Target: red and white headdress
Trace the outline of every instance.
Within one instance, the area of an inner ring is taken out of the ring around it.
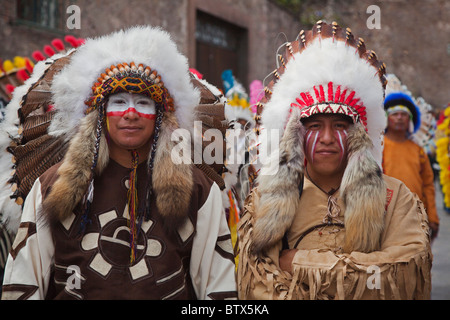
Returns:
[[[320,21],[309,31],[301,31],[295,41],[286,43],[281,53],[277,52],[279,64],[274,72],[272,80],[265,88],[265,96],[259,104],[258,110],[261,115],[259,157],[262,168],[257,180],[260,197],[258,213],[259,217],[254,227],[254,251],[260,251],[275,244],[283,236],[290,226],[299,208],[299,202],[304,172],[304,130],[301,120],[315,114],[326,113],[344,114],[352,119],[354,124],[348,131],[348,155],[347,164],[340,186],[339,193],[345,204],[345,221],[346,237],[344,251],[349,252],[354,250],[365,252],[377,250],[384,223],[384,212],[386,197],[386,189],[381,169],[383,132],[386,126],[386,117],[383,106],[386,82],[384,63],[380,62],[374,52],[366,49],[362,39],[355,39],[350,29],[343,29],[334,22],[330,25]],[[278,141],[273,140],[278,133]],[[274,143],[279,141],[279,147]]]
[[[265,88],[266,94],[263,104],[262,121],[263,127],[267,129],[279,129],[282,136],[290,114],[293,108],[300,109],[302,119],[316,113],[340,113],[351,117],[354,123],[361,122],[374,143],[373,156],[381,165],[382,145],[382,134],[386,126],[383,106],[386,81],[384,77],[385,71],[385,65],[378,60],[374,51],[366,50],[363,38],[355,39],[349,28],[344,30],[334,22],[330,25],[319,20],[311,31],[301,31],[296,41],[286,44],[283,54],[278,54],[279,66],[273,73],[275,79]]]

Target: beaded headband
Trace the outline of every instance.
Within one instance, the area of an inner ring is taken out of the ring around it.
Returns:
[[[92,87],[92,97],[84,103],[89,107],[85,112],[87,114],[98,108],[98,106],[104,102],[106,97],[114,93],[118,93],[125,92],[146,95],[157,103],[164,106],[166,111],[173,112],[174,108],[173,100],[156,70],[152,70],[140,63],[137,68],[135,63],[131,62],[130,64],[124,63],[113,65],[105,70],[100,76]]]
[[[404,112],[408,114],[411,120],[413,119],[413,116],[410,110],[406,106],[400,105],[396,105],[398,106],[389,107],[386,111],[388,115],[398,112]]]
[[[342,114],[348,116],[352,119],[353,123],[362,122],[367,132],[367,125],[366,108],[359,98],[355,98],[355,90],[347,93],[347,89],[342,90],[340,85],[334,87],[333,82],[329,82],[325,91],[323,85],[315,86],[313,87],[315,95],[315,100],[309,92],[302,92],[296,100],[296,103],[291,103],[291,108],[299,108],[301,112],[301,118],[306,118],[315,114],[322,113],[331,113]]]

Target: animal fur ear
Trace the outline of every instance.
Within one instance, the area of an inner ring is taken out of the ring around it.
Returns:
[[[187,144],[182,146],[181,150],[190,150],[190,138],[184,135],[181,142],[172,141],[172,133],[179,128],[177,120],[173,113],[166,112],[163,118],[154,161],[154,167],[152,175],[152,184],[156,199],[156,204],[159,212],[164,217],[166,230],[174,230],[183,224],[188,215],[187,215],[191,199],[193,188],[193,176],[191,159],[185,156],[183,160],[180,164],[175,164],[172,159],[171,154],[175,147],[180,147],[179,144]]]
[[[369,136],[362,125],[358,123],[349,131],[348,138],[348,144],[349,152],[348,163],[341,184],[341,195],[343,198],[345,206],[345,238],[344,251],[347,252],[357,251],[366,253],[379,250],[381,237],[384,227],[384,220],[387,189],[383,178],[381,169],[373,157],[371,150],[373,145]]]
[[[258,209],[256,207],[257,217],[253,231],[253,246],[252,251],[257,254],[264,249],[272,246],[282,239],[285,233],[291,225],[300,201],[300,196],[298,186],[303,178],[304,166],[304,151],[303,146],[305,130],[300,121],[300,113],[296,108],[290,118],[283,136],[280,142],[279,153],[279,157],[272,158],[273,161],[278,161],[278,170],[273,174],[262,174],[257,177],[258,191],[260,196]],[[272,167],[273,163],[267,165]]]

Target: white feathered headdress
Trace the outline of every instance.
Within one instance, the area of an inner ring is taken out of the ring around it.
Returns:
[[[71,143],[58,171],[59,176],[47,198],[43,202],[44,211],[54,220],[61,220],[66,218],[77,204],[91,201],[94,175],[100,175],[110,159],[104,131],[106,101],[111,93],[124,92],[145,94],[155,101],[157,107],[154,140],[148,159],[148,166],[152,173],[152,179],[147,195],[147,208],[149,208],[149,199],[155,197],[158,211],[164,216],[168,227],[175,228],[184,222],[187,213],[193,186],[192,167],[191,163],[174,164],[171,159],[171,152],[175,145],[171,138],[173,131],[179,128],[193,131],[194,109],[200,102],[200,91],[192,86],[187,58],[180,53],[168,33],[158,28],[147,26],[138,26],[101,37],[87,40],[73,55],[69,64],[54,77],[52,88],[56,113],[48,130],[50,135],[65,137]],[[184,137],[181,143],[185,143],[185,148],[189,148],[189,137]]]
[[[289,227],[298,208],[304,165],[304,130],[301,120],[317,113],[337,113],[347,115],[353,120],[354,128],[349,131],[348,141],[349,155],[348,162],[340,187],[340,194],[346,205],[345,219],[346,235],[345,251],[359,250],[366,252],[374,250],[378,247],[382,229],[386,192],[381,170],[382,150],[382,134],[386,125],[386,116],[383,108],[385,81],[385,65],[378,60],[374,51],[366,50],[363,39],[355,39],[350,29],[343,30],[335,21],[330,25],[319,20],[311,30],[300,32],[296,40],[285,44],[283,53],[277,54],[279,63],[271,81],[265,88],[265,98],[261,101],[262,115],[260,153],[262,169],[258,179],[258,188],[260,195],[259,218],[254,227],[255,251],[261,250],[279,241]],[[279,139],[279,150],[273,150],[270,139],[272,132],[277,132]],[[372,222],[362,226],[360,221]],[[366,201],[368,196],[374,201]]]
[[[117,74],[124,72],[113,67],[123,66],[127,72],[135,71],[145,75],[145,68],[151,68],[148,77],[155,71],[172,99],[175,112],[180,127],[189,129],[193,127],[194,109],[198,104],[200,99],[200,93],[191,85],[187,58],[179,52],[175,44],[168,33],[159,28],[147,26],[138,26],[126,30],[122,30],[99,38],[87,39],[84,46],[81,46],[73,56],[70,64],[55,77],[52,88],[57,113],[49,130],[50,134],[58,135],[74,131],[87,108],[85,102],[93,97],[92,86],[100,84],[113,74],[107,74],[107,70]],[[131,62],[138,68],[142,64],[143,70],[130,70]]]

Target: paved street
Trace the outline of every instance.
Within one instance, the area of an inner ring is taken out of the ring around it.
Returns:
[[[436,203],[440,220],[440,230],[438,236],[432,245],[432,250],[434,257],[432,269],[432,287],[431,300],[450,300],[450,214],[446,213],[443,208],[442,195],[441,191],[439,190],[439,186],[436,182]]]

